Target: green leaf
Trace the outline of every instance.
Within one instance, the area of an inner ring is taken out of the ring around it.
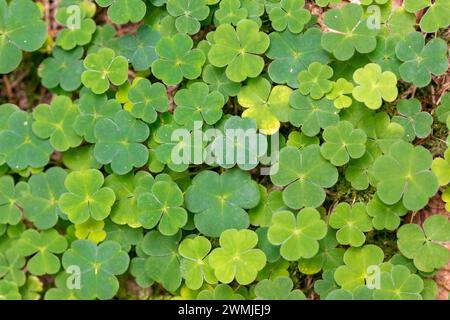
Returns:
[[[295,261],[301,258],[310,258],[317,254],[319,247],[318,240],[324,238],[327,232],[327,227],[325,222],[321,220],[319,212],[313,208],[305,208],[298,213],[297,218],[291,211],[279,211],[274,214],[268,232],[268,238],[271,243],[275,245],[281,245],[280,253],[283,258],[289,261]]]
[[[418,32],[411,32],[404,37],[396,46],[396,54],[399,60],[403,62],[399,69],[400,74],[402,79],[413,84],[418,87],[424,87],[430,83],[431,79],[431,74],[436,75],[441,75],[445,73],[448,67],[447,54],[447,46],[444,40],[437,38],[433,39],[425,44],[425,40],[422,34]]]
[[[283,31],[286,29],[294,33],[298,33],[302,31],[304,27],[304,25],[308,23],[311,17],[310,11],[304,9],[305,1],[303,0],[281,0],[279,4],[273,8],[268,12],[270,21],[272,22],[272,27],[277,31]]]
[[[21,219],[21,205],[20,201],[23,189],[23,185],[19,184],[15,185],[14,180],[11,176],[2,176],[0,179],[0,224],[6,224],[15,225],[19,223]]]
[[[120,103],[116,100],[112,99],[108,100],[106,95],[97,95],[88,90],[83,91],[78,103],[79,114],[73,124],[73,128],[78,135],[83,136],[86,141],[91,143],[95,142],[94,130],[96,122],[103,118],[112,118],[121,108]]]
[[[76,294],[83,299],[100,299],[105,300],[113,298],[119,289],[119,283],[116,276],[122,274],[127,270],[130,260],[127,254],[121,250],[119,243],[112,241],[106,241],[97,246],[89,240],[77,240],[71,243],[70,249],[65,252],[62,258],[63,265],[66,270],[71,266],[79,266],[81,273],[80,282],[80,289]]]
[[[311,137],[316,135],[319,133],[321,128],[323,129],[331,125],[337,124],[339,121],[339,110],[333,106],[333,103],[329,100],[325,98],[319,100],[315,100],[308,96],[304,96],[297,90],[291,94],[289,102],[292,108],[290,111],[289,120],[295,127],[301,127],[302,132],[306,135]]]
[[[86,69],[83,73],[81,79],[83,85],[92,90],[96,94],[102,94],[108,90],[111,83],[117,86],[122,84],[128,79],[128,63],[126,58],[122,56],[116,56],[115,52],[108,48],[102,48],[97,52],[88,54],[84,61],[84,65]]]
[[[185,196],[186,208],[195,214],[194,220],[196,228],[202,233],[211,237],[218,237],[228,229],[246,229],[249,225],[249,218],[247,212],[243,209],[250,209],[254,207],[259,203],[260,197],[258,187],[249,174],[239,169],[233,169],[226,171],[220,175],[211,171],[203,171],[196,175],[192,181],[192,185],[187,190]]]
[[[450,183],[450,149],[447,149],[444,154],[444,158],[440,158],[440,157],[433,159],[432,166],[432,170],[435,174],[437,176],[438,180],[440,186],[445,186]]]
[[[215,275],[220,282],[225,283],[229,283],[234,279],[242,285],[246,285],[254,281],[258,272],[266,265],[266,257],[262,250],[254,249],[257,243],[258,238],[255,232],[250,230],[245,230],[227,229],[220,236],[220,247],[213,250],[209,257],[209,262],[214,271]]]
[[[240,21],[246,19],[248,15],[247,9],[241,6],[241,0],[223,0],[219,2],[219,9],[216,10],[214,14],[215,20],[217,20],[217,25],[226,24],[231,24],[235,26]]]
[[[358,84],[354,88],[352,93],[354,98],[358,101],[363,102],[369,108],[375,110],[381,107],[383,99],[385,101],[391,102],[396,99],[398,92],[396,85],[397,83],[397,79],[394,73],[387,71],[382,72],[382,70],[380,66],[374,63],[370,63],[355,71],[353,75],[353,80]]]
[[[156,52],[159,58],[152,63],[152,70],[155,77],[163,81],[167,85],[178,85],[184,78],[189,79],[195,79],[201,74],[203,65],[206,59],[204,53],[199,49],[193,49],[193,42],[191,38],[184,34],[177,34],[171,37],[164,37],[156,44]]]
[[[262,32],[259,32],[259,28],[256,22],[249,20],[241,20],[237,25],[235,30],[231,25],[227,24],[220,25],[216,30],[214,34],[214,41],[208,54],[208,58],[212,65],[219,67],[226,67],[226,74],[229,79],[235,82],[239,82],[243,81],[249,77],[255,77],[260,74],[264,66],[264,60],[259,55],[264,53],[269,46],[270,41],[268,35]]]
[[[127,111],[120,111],[115,114],[113,118],[102,118],[96,122],[94,132],[96,143],[94,149],[94,155],[97,161],[103,164],[110,164],[113,171],[118,174],[125,174],[131,171],[135,167],[142,167],[147,163],[148,157],[148,150],[142,143],[149,137],[149,128],[144,122],[137,120]]]
[[[91,40],[94,33],[96,29],[96,24],[94,20],[87,18],[88,19],[83,19],[78,23],[80,23],[79,27],[68,26],[57,33],[56,44],[65,50],[71,50],[79,46],[83,46],[88,44]]]
[[[320,149],[322,156],[336,166],[341,166],[346,164],[351,159],[349,158],[356,159],[361,158],[364,154],[366,149],[365,142],[366,144],[367,137],[364,131],[360,129],[354,129],[352,124],[347,121],[340,121],[335,125],[325,128],[322,136],[325,141],[321,146]]]
[[[399,226],[401,222],[400,217],[404,216],[407,212],[407,210],[404,206],[400,200],[398,203],[392,205],[388,205],[382,202],[376,194],[367,204],[367,211],[368,215],[372,217],[372,224],[376,230],[381,230],[386,229],[392,231],[396,230]]]
[[[196,300],[244,300],[243,296],[237,293],[235,293],[233,289],[229,286],[225,284],[218,284],[214,289],[206,290],[201,291],[197,296]]]
[[[438,181],[435,175],[429,170],[432,163],[432,156],[426,149],[421,146],[415,147],[408,143],[400,141],[390,147],[389,153],[378,158],[373,165],[373,173],[377,183],[377,194],[383,202],[389,205],[396,204],[401,198],[405,207],[410,210],[418,210],[424,207],[428,202],[429,198],[433,196],[438,190]]]
[[[424,282],[417,274],[411,274],[411,271],[405,266],[398,265],[393,267],[390,272],[382,272],[380,280],[380,288],[374,291],[374,299],[381,300],[422,300],[421,293],[424,287]]]
[[[339,60],[344,61],[348,60],[354,55],[355,51],[365,54],[374,50],[376,46],[376,36],[379,30],[375,28],[370,28],[361,6],[357,4],[350,3],[339,9],[333,9],[326,11],[323,17],[324,24],[331,30],[322,36],[321,43],[323,48],[334,55]]]
[[[337,205],[330,216],[329,223],[332,228],[337,229],[336,237],[339,243],[345,245],[350,245],[353,247],[359,247],[364,244],[366,237],[364,233],[372,230],[372,223],[365,206],[364,203],[358,202],[351,206],[347,203],[343,202]]]
[[[144,228],[151,229],[158,224],[158,229],[163,235],[170,236],[175,235],[187,222],[187,212],[182,206],[184,200],[182,192],[174,182],[159,181],[152,185],[151,192],[144,192],[139,195],[137,199],[139,221]]]
[[[331,91],[332,87],[332,83],[329,79],[333,76],[333,70],[331,67],[322,64],[318,62],[314,62],[309,65],[307,70],[301,71],[298,75],[299,88],[299,92],[304,95],[310,95],[314,99],[318,99],[322,98],[325,94]]]
[[[129,110],[132,115],[138,119],[141,119],[149,124],[154,123],[157,119],[157,112],[166,112],[169,108],[169,100],[166,92],[166,88],[163,84],[158,82],[153,84],[147,79],[141,79],[129,89],[128,94],[129,102],[125,105],[125,109]]]
[[[297,76],[300,71],[306,70],[311,63],[318,62],[325,65],[329,60],[328,54],[322,48],[320,44],[320,40],[322,36],[322,32],[317,28],[310,28],[301,34],[294,34],[288,31],[280,32],[282,33],[274,32],[270,34],[270,46],[266,54],[267,57],[273,60],[268,67],[268,73],[272,81],[281,84],[287,83],[290,87],[297,88],[299,87]]]
[[[11,72],[18,67],[22,59],[22,51],[29,52],[38,50],[44,43],[47,36],[47,25],[41,18],[41,14],[38,6],[33,1],[27,0],[16,0],[9,3],[5,0],[0,0],[0,6],[1,26],[2,32],[0,36],[0,73],[3,74]]]
[[[81,84],[81,75],[84,70],[84,66],[81,59],[83,55],[83,49],[79,47],[71,51],[65,51],[56,47],[53,51],[53,56],[45,59],[38,68],[38,74],[42,79],[42,84],[49,89],[59,86],[66,91],[75,91]]]
[[[32,115],[19,110],[10,115],[4,129],[0,131],[0,148],[1,152],[5,157],[5,161],[8,166],[16,170],[22,170],[28,168],[26,167],[38,168],[45,166],[49,161],[50,155],[53,151],[49,141],[39,138],[33,133],[32,126],[33,122]]]
[[[18,287],[16,283],[6,280],[0,280],[0,300],[21,300],[21,295],[20,295]]]
[[[447,27],[450,23],[450,8],[449,3],[443,0],[437,0],[433,2],[429,0],[405,0],[405,9],[410,12],[416,12],[424,8],[428,8],[424,15],[422,17],[420,21],[420,27],[423,32],[432,33],[438,31],[438,29]]]
[[[146,234],[142,242],[142,248],[145,254],[149,255],[145,262],[145,269],[148,276],[163,285],[163,287],[170,291],[175,291],[181,284],[182,279],[180,265],[180,258],[178,252],[178,243],[181,237],[180,233],[173,236],[165,236],[156,231],[152,231]]]
[[[405,133],[405,140],[409,141],[409,142],[413,141],[415,137],[422,138],[426,138],[431,132],[431,127],[433,120],[432,116],[427,112],[421,112],[421,104],[419,100],[414,98],[407,100],[400,100],[397,106],[397,110],[400,115],[392,117],[392,121],[398,123],[404,127]]]
[[[203,71],[202,76],[203,81],[209,85],[211,92],[218,91],[224,96],[225,100],[230,96],[235,97],[239,92],[241,87],[241,83],[235,83],[228,79],[225,72],[226,68],[218,68],[209,64],[204,67]]]
[[[136,23],[143,19],[146,12],[146,6],[143,0],[94,0],[101,7],[108,7],[108,16],[111,20],[113,22],[117,24],[125,24],[129,22]]]
[[[450,223],[446,217],[439,215],[435,215],[426,219],[422,230],[417,224],[408,224],[404,225],[398,229],[397,234],[398,239],[397,244],[400,251],[406,258],[413,259],[415,267],[424,272],[431,272],[444,266],[450,258],[450,252],[441,243],[449,241],[450,237]]]
[[[273,280],[265,279],[258,283],[255,287],[255,292],[257,299],[262,300],[306,300],[304,293],[298,289],[293,290],[293,284],[292,280],[288,277],[278,277]]]
[[[338,176],[337,169],[333,166],[321,156],[319,146],[315,145],[311,145],[301,150],[291,147],[287,147],[282,149],[279,156],[278,171],[271,175],[271,179],[274,184],[278,186],[287,186],[283,191],[283,201],[290,207],[294,209],[299,209],[303,207],[319,207],[325,199],[325,192],[323,188],[327,188],[332,186],[337,182]]]
[[[174,113],[174,120],[180,125],[189,129],[194,129],[194,122],[204,122],[209,125],[213,125],[221,119],[222,115],[222,109],[225,103],[224,98],[219,91],[212,91],[211,93],[208,87],[205,83],[198,82],[200,83],[194,83],[186,89],[181,89],[175,94],[174,99],[176,105]]]
[[[82,139],[76,132],[73,127],[73,123],[78,115],[78,109],[67,96],[55,96],[50,104],[39,104],[33,111],[34,122],[32,124],[32,130],[40,139],[49,139],[50,143],[55,150],[60,151],[65,151],[71,148],[77,147],[81,143]]]
[[[177,30],[181,33],[185,33],[191,35],[196,34],[200,29],[200,22],[208,17],[210,11],[207,5],[206,0],[198,0],[194,1],[186,0],[167,0],[167,11],[171,16],[176,17],[175,24]]]
[[[182,256],[181,264],[180,266],[182,275],[186,282],[187,287],[193,290],[199,290],[205,280],[208,283],[212,284],[217,282],[213,270],[209,264],[208,260],[206,257],[211,249],[211,244],[207,238],[200,236],[190,239],[184,239],[180,244],[179,248],[178,248],[180,256]]]
[[[61,167],[50,167],[45,173],[41,173],[31,176],[28,181],[29,193],[25,193],[20,200],[21,205],[23,208],[26,218],[32,222],[38,229],[47,229],[56,225],[58,221],[58,217],[63,215],[59,206],[59,198],[66,190],[64,183],[67,174]]]
[[[27,269],[34,275],[54,274],[58,272],[60,268],[60,263],[59,259],[55,254],[63,253],[67,248],[67,240],[54,229],[47,230],[40,233],[32,229],[28,229],[22,233],[16,248],[21,255],[26,256],[32,256],[27,264]]]
[[[161,34],[159,32],[147,25],[143,25],[138,28],[135,36],[128,34],[118,39],[117,44],[119,48],[120,55],[126,57],[136,71],[142,71],[150,68],[152,63],[157,59],[156,49],[156,45],[161,38]]]
[[[108,216],[115,199],[114,191],[109,188],[102,187],[104,180],[102,173],[94,169],[75,171],[68,174],[64,184],[68,191],[60,196],[59,207],[68,217],[71,222],[76,223],[82,223],[86,221],[91,217],[96,220],[103,220]]]
[[[247,85],[242,87],[237,97],[239,104],[246,109],[242,114],[242,117],[247,117],[255,119],[259,129],[264,134],[270,135],[276,133],[280,126],[280,121],[284,122],[288,121],[289,113],[290,109],[289,104],[289,98],[293,90],[286,86],[279,85],[272,88],[270,82],[264,78],[259,77],[254,79],[250,79],[247,83]]]
[[[357,248],[350,247],[344,254],[344,261],[345,265],[338,267],[334,273],[334,277],[338,285],[343,289],[352,291],[358,287],[365,284],[366,278],[370,272],[369,267],[378,266],[383,262],[384,256],[382,249],[375,245],[370,244]]]

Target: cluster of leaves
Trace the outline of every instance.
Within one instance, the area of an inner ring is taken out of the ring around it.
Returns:
[[[0,107],[0,299],[124,299],[168,297],[178,299],[383,299],[435,299],[438,290],[432,275],[450,261],[450,254],[444,244],[450,240],[450,223],[444,215],[431,215],[420,226],[403,217],[421,211],[433,196],[441,192],[450,212],[450,151],[429,149],[421,145],[437,127],[450,128],[450,93],[439,97],[439,107],[408,95],[432,84],[432,79],[448,72],[448,48],[443,35],[448,31],[450,12],[447,0],[425,1],[411,0],[392,6],[390,0],[360,0],[360,4],[336,0],[59,0],[53,17],[33,0],[0,0],[0,72],[6,80],[31,61],[33,73],[21,81],[40,79],[40,90],[53,98],[22,109],[6,100]],[[202,157],[213,149],[230,150],[248,155],[243,164],[235,156],[229,164]],[[257,146],[233,140],[226,133],[235,130],[258,130]],[[174,152],[195,155],[188,163],[179,163],[173,159]],[[382,7],[381,16],[373,16],[365,9],[373,3]],[[210,130],[224,135],[197,140]],[[371,286],[372,272],[379,272],[378,286]],[[179,128],[192,135],[187,139],[177,135]]]

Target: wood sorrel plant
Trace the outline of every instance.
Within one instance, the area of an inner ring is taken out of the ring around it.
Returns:
[[[21,0],[0,0],[0,104],[0,299],[162,299],[436,299],[441,283],[432,276],[449,262],[450,225],[448,218],[450,198],[450,157],[447,149],[450,105],[448,66],[449,2],[413,0],[194,0],[63,0],[58,2]]]

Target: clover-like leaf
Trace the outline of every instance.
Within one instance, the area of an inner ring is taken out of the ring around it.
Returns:
[[[281,245],[280,253],[283,258],[289,261],[295,261],[301,258],[310,258],[317,254],[319,247],[318,240],[324,238],[327,232],[327,227],[325,222],[321,220],[319,212],[313,208],[304,208],[297,214],[297,218],[291,211],[279,211],[274,214],[268,232],[268,238],[271,243],[275,245]]]
[[[343,78],[339,78],[336,82],[333,82],[331,91],[326,95],[327,99],[333,100],[334,106],[339,109],[347,108],[351,106],[353,101],[350,97],[346,96],[346,94],[351,94],[353,90],[353,83],[349,82]]]
[[[127,80],[128,74],[128,63],[126,58],[122,56],[117,56],[113,50],[108,48],[101,48],[98,52],[89,54],[84,60],[84,65],[86,69],[83,73],[81,79],[83,85],[92,90],[96,94],[101,94],[109,90],[110,82],[115,85],[121,85]]]
[[[308,136],[312,137],[319,133],[321,128],[325,128],[331,125],[337,124],[339,121],[339,110],[333,106],[333,102],[325,98],[319,100],[315,100],[308,96],[303,95],[297,90],[291,94],[289,102],[292,108],[290,111],[289,120],[295,127],[301,127],[303,133]]]
[[[22,212],[21,211],[21,199],[26,187],[23,183],[15,185],[13,177],[9,176],[2,176],[0,179],[0,224],[6,224],[15,225],[19,223],[21,219]]]
[[[433,159],[432,167],[432,171],[434,172],[438,179],[438,181],[440,186],[444,186],[450,183],[450,149],[447,149],[444,154],[444,158],[436,157],[438,158]]]
[[[450,113],[450,92],[446,92],[442,97],[439,105],[436,110],[436,115],[438,119],[439,122],[446,124],[448,121]]]
[[[333,166],[321,156],[319,146],[317,145],[310,145],[301,150],[291,147],[286,147],[282,149],[279,156],[278,171],[271,175],[271,179],[274,184],[278,186],[287,186],[283,191],[283,201],[290,207],[294,209],[299,209],[303,207],[319,207],[325,199],[325,192],[323,188],[327,188],[332,186],[336,183],[338,176],[337,169]]]
[[[354,129],[352,124],[347,121],[340,121],[335,125],[325,128],[323,135],[325,142],[321,145],[320,149],[322,156],[336,166],[341,166],[347,163],[351,159],[349,158],[356,159],[362,157],[364,154],[366,149],[365,145],[367,137],[363,130],[359,129]]]
[[[78,115],[78,109],[67,96],[55,96],[50,104],[39,104],[33,111],[33,116],[34,120],[32,124],[33,131],[40,139],[49,139],[50,143],[55,150],[59,151],[65,151],[71,148],[77,147],[81,143],[82,139],[76,132],[73,127],[73,123]]]
[[[228,285],[224,284],[218,284],[214,289],[206,290],[201,291],[197,296],[196,300],[244,300],[243,296],[239,294],[234,292],[233,288]]]
[[[305,24],[309,22],[311,15],[309,11],[304,9],[305,1],[303,0],[281,0],[278,6],[276,6],[269,11],[269,18],[272,23],[272,27],[277,31],[283,31],[287,28],[290,31],[294,33],[298,33],[302,31]]]
[[[319,249],[318,253],[311,258],[301,258],[298,262],[298,267],[299,271],[305,274],[311,275],[316,274],[322,270],[326,273],[327,271],[332,270],[343,264],[343,257],[345,249],[337,247],[339,243],[336,239],[336,233],[332,228],[328,228],[327,234],[323,239],[319,240]]]
[[[31,114],[18,110],[9,116],[4,130],[0,131],[0,149],[5,158],[5,161],[8,166],[16,170],[22,170],[28,167],[37,168],[45,166],[48,163],[50,155],[53,151],[53,150],[49,141],[40,138],[34,134],[32,129],[33,119]]]
[[[59,207],[59,198],[66,190],[64,183],[67,174],[61,167],[53,167],[48,169],[45,173],[41,173],[31,176],[28,182],[29,192],[24,193],[20,201],[22,207],[23,207],[26,218],[32,222],[38,229],[47,229],[53,227],[58,221],[58,217],[63,215]]]
[[[337,205],[330,216],[329,223],[332,228],[337,229],[336,238],[340,244],[349,245],[353,247],[358,247],[365,243],[366,238],[364,232],[372,231],[372,223],[364,204],[360,202],[356,203],[352,206],[345,202],[342,202]]]
[[[71,243],[70,249],[65,252],[62,258],[62,264],[66,270],[71,266],[79,266],[82,275],[80,281],[80,289],[76,294],[83,299],[93,299],[97,298],[102,300],[111,299],[117,292],[119,288],[119,283],[116,276],[122,274],[127,270],[130,260],[126,252],[122,251],[119,243],[112,241],[106,241],[97,246],[91,240],[77,240]]]
[[[266,255],[259,249],[254,249],[257,243],[258,238],[255,232],[250,230],[246,230],[227,229],[220,236],[220,247],[213,250],[209,256],[209,261],[210,265],[214,270],[215,275],[220,282],[225,283],[230,283],[234,278],[240,284],[245,285],[254,281],[258,272],[266,265]]]
[[[94,129],[97,121],[103,118],[113,118],[114,114],[121,110],[121,104],[116,100],[112,99],[108,100],[106,95],[97,95],[86,89],[82,94],[78,102],[79,115],[75,120],[73,124],[74,129],[78,135],[83,136],[86,141],[91,143],[95,143]]]
[[[46,59],[42,62],[38,69],[38,73],[42,80],[43,85],[48,88],[54,88],[59,85],[64,91],[75,91],[81,84],[81,75],[84,70],[84,66],[82,61],[83,49],[79,47],[71,51],[65,51],[56,47],[53,51],[53,56]]]
[[[149,69],[151,65],[157,58],[156,49],[156,45],[161,38],[161,33],[147,25],[143,25],[138,28],[135,36],[129,34],[122,37],[117,41],[117,45],[119,48],[120,55],[126,57],[136,71],[140,71]]]
[[[398,203],[392,205],[388,205],[382,202],[376,194],[367,204],[367,211],[368,215],[372,217],[372,224],[376,230],[381,230],[386,229],[392,231],[397,229],[401,222],[400,217],[404,216],[407,212],[407,210],[404,206],[400,200]]]
[[[264,78],[259,77],[248,81],[246,86],[242,87],[238,95],[238,101],[241,106],[247,109],[242,113],[242,117],[249,117],[255,119],[259,129],[263,133],[269,135],[273,134],[279,130],[280,122],[284,122],[288,121],[290,108],[289,107],[289,98],[293,90],[286,86],[279,85],[272,88],[270,82]]]
[[[219,8],[215,11],[214,16],[218,23],[218,25],[223,24],[228,24],[237,25],[238,22],[248,17],[248,13],[247,8],[241,7],[241,0],[223,0],[219,2]]]
[[[180,244],[178,249],[179,253],[182,257],[181,264],[180,266],[182,275],[186,282],[187,287],[193,290],[198,290],[205,281],[211,284],[217,282],[214,272],[206,258],[211,249],[211,244],[207,238],[200,236],[198,236],[192,239],[184,239]]]
[[[322,36],[321,43],[324,49],[332,53],[339,60],[343,61],[348,60],[354,55],[355,51],[362,53],[368,53],[374,50],[376,46],[376,36],[380,30],[374,28],[370,28],[361,6],[357,4],[350,3],[339,9],[332,9],[325,12],[323,19],[325,24],[330,30]]]
[[[429,135],[431,131],[431,127],[433,120],[432,116],[427,112],[421,112],[421,106],[420,101],[414,98],[409,100],[400,100],[397,106],[397,110],[400,115],[392,117],[392,121],[398,123],[404,127],[405,133],[404,139],[408,141],[413,141],[415,137],[421,138],[425,138]]]
[[[180,265],[180,258],[178,252],[178,243],[181,237],[180,233],[173,236],[165,236],[156,231],[152,231],[146,234],[142,242],[142,249],[149,257],[146,259],[144,268],[148,276],[163,285],[163,287],[170,291],[174,291],[180,286],[182,279]]]
[[[222,24],[216,30],[213,37],[214,41],[208,54],[208,58],[211,64],[217,67],[226,67],[226,74],[229,79],[235,82],[239,82],[243,81],[249,77],[255,77],[260,74],[264,66],[264,60],[259,55],[264,53],[269,46],[270,41],[268,35],[262,32],[259,32],[259,28],[256,22],[249,20],[241,20],[234,29],[230,24]]]
[[[380,278],[380,288],[374,291],[374,299],[381,300],[422,300],[421,292],[424,288],[424,282],[417,274],[411,274],[411,271],[407,267],[400,265],[392,266],[391,272],[382,272]]]
[[[399,68],[399,72],[402,79],[413,84],[418,87],[423,87],[429,84],[431,80],[431,74],[436,75],[441,75],[445,73],[448,67],[447,52],[447,46],[444,40],[437,38],[431,40],[425,44],[425,40],[422,34],[418,32],[411,32],[404,37],[396,46],[396,54],[399,60],[403,62]]]
[[[69,192],[62,194],[59,200],[59,207],[68,217],[71,222],[76,223],[82,223],[86,221],[91,217],[96,220],[103,220],[108,216],[115,199],[114,191],[109,188],[103,187],[104,179],[103,175],[100,171],[93,169],[77,171],[69,173],[65,180],[65,186]]]
[[[16,248],[21,255],[26,256],[32,256],[27,264],[27,269],[34,275],[54,274],[58,272],[60,268],[60,263],[59,259],[55,254],[63,253],[67,247],[67,240],[54,229],[47,230],[40,233],[37,230],[29,229],[22,233]]]
[[[344,261],[345,265],[338,267],[335,272],[334,276],[337,283],[343,289],[352,291],[358,287],[365,284],[366,279],[370,273],[370,268],[368,267],[378,266],[383,262],[384,256],[382,249],[375,245],[370,244],[357,248],[352,247],[347,250],[344,255]]]
[[[429,170],[432,163],[432,156],[426,149],[421,146],[416,147],[406,142],[400,141],[391,146],[389,153],[378,158],[373,165],[373,170],[374,178],[378,181],[377,186],[377,194],[383,202],[389,205],[396,204],[401,198],[405,207],[410,210],[418,210],[424,207],[428,202],[429,198],[433,196],[438,190],[438,181],[435,175]]]
[[[38,6],[33,1],[27,0],[17,0],[9,2],[5,0],[0,0],[0,14],[2,17],[1,27],[2,31],[0,45],[0,73],[3,74],[10,72],[17,68],[22,59],[22,51],[31,52],[39,49],[44,44],[47,34],[47,25],[41,18],[41,14]]]
[[[21,294],[19,293],[19,289],[16,283],[6,280],[0,280],[0,300],[21,300]]]
[[[130,113],[138,119],[141,119],[150,124],[157,120],[157,112],[166,112],[169,108],[169,100],[166,92],[166,88],[163,84],[158,82],[153,84],[147,79],[141,79],[128,90],[128,98],[129,100],[125,106],[126,109],[130,111]]]
[[[174,182],[158,181],[152,187],[151,192],[145,192],[139,195],[137,199],[139,214],[138,214],[140,222],[144,228],[151,229],[158,224],[158,229],[163,235],[170,236],[175,235],[181,227],[183,227],[187,222],[187,212],[182,206],[184,200],[182,192]]]
[[[236,96],[239,92],[241,87],[241,83],[236,83],[229,80],[225,73],[225,68],[218,68],[209,64],[204,67],[203,71],[202,76],[203,81],[209,85],[211,92],[218,91],[224,96],[225,100],[230,96]]]
[[[175,24],[177,30],[181,33],[186,33],[190,35],[196,34],[200,29],[200,22],[208,17],[210,11],[208,6],[205,0],[198,0],[194,1],[188,0],[167,0],[167,10],[170,15],[176,17]]]
[[[401,39],[401,36],[397,35],[390,35],[388,36],[379,36],[377,42],[377,46],[375,50],[369,54],[370,61],[379,65],[383,71],[389,71],[393,73],[399,78],[399,67],[401,63],[397,58],[395,50],[396,46]]]
[[[400,251],[406,258],[413,259],[415,267],[424,272],[431,272],[444,266],[450,260],[450,252],[441,243],[445,242],[450,240],[450,223],[445,216],[435,215],[426,219],[422,228],[415,224],[406,224],[399,228],[397,232],[398,239],[397,244]]]
[[[359,69],[354,72],[353,77],[354,80],[357,84],[353,90],[352,94],[356,100],[364,103],[369,108],[375,110],[381,107],[383,99],[385,101],[391,102],[396,99],[398,92],[396,85],[397,81],[395,74],[389,71],[382,71],[379,65],[372,63],[370,63]]]
[[[104,225],[105,225],[104,221],[98,221],[91,218],[84,222],[79,224],[75,224],[75,236],[79,239],[87,239],[92,241],[97,244],[103,241],[106,237],[106,233],[104,230]]]
[[[154,182],[154,178],[148,173],[143,171],[139,171],[135,174],[131,172],[125,175],[119,175],[113,174],[106,177],[105,182],[105,186],[112,189],[116,196],[116,202],[112,208],[110,217],[114,224],[121,225],[127,225],[137,230],[137,228],[142,226],[139,220],[138,203],[137,199],[139,195],[150,190]],[[123,244],[125,241],[117,241]]]
[[[318,62],[314,62],[309,65],[307,70],[303,70],[298,74],[299,90],[303,95],[310,95],[314,99],[318,99],[322,98],[325,94],[331,91],[332,87],[332,83],[329,79],[333,76],[333,70],[331,67],[322,64]]]
[[[145,141],[149,135],[149,129],[147,125],[141,121],[135,119],[128,111],[120,111],[115,114],[113,118],[102,118],[96,122],[94,132],[95,137],[97,142],[94,148],[94,155],[97,161],[103,164],[110,164],[113,171],[118,174],[125,174],[131,171],[133,167],[141,167],[147,163],[148,157],[148,150],[141,142]]]
[[[23,255],[19,254],[19,253],[16,249],[16,245],[8,249],[3,250],[0,254],[0,277],[4,280],[10,281],[14,283],[19,286],[25,285],[26,279],[25,273],[23,269],[26,263],[26,260]]]
[[[211,171],[203,171],[194,177],[192,184],[187,190],[185,195],[186,207],[189,211],[196,213],[194,219],[196,228],[202,233],[208,236],[215,237],[219,237],[226,229],[243,229],[249,227],[249,220],[247,212],[243,209],[249,209],[255,207],[259,202],[260,197],[258,187],[255,181],[251,180],[251,176],[247,173],[239,169],[233,169],[227,171],[220,175]]]
[[[258,165],[260,158],[266,154],[268,147],[267,139],[264,135],[257,133],[257,129],[255,121],[250,118],[243,118],[236,116],[232,116],[225,121],[222,132],[215,137],[211,144],[204,150],[210,155],[212,159],[205,158],[205,162],[209,164],[217,164],[224,168],[231,168],[236,165],[243,170],[250,170],[254,168]]]
[[[183,78],[194,79],[198,77],[201,73],[203,64],[205,63],[205,56],[200,49],[192,49],[193,45],[192,39],[188,36],[184,34],[177,34],[171,37],[163,37],[156,46],[156,51],[159,58],[152,63],[152,70],[156,78],[160,79],[167,85],[175,85],[181,82]]]
[[[71,50],[79,46],[83,46],[87,44],[91,41],[93,35],[96,29],[96,24],[94,20],[89,18],[80,19],[79,24],[67,25],[67,27],[59,31],[56,40],[56,44],[65,50]],[[67,21],[71,21],[68,18]]]
[[[174,113],[174,120],[179,124],[189,129],[194,129],[194,122],[204,122],[210,125],[212,125],[219,121],[222,116],[222,108],[225,103],[224,98],[219,91],[209,91],[209,87],[204,83],[194,83],[188,87],[190,88],[180,90],[175,94],[174,99],[176,106]]]
[[[113,22],[117,24],[124,24],[128,22],[136,23],[140,21],[144,16],[146,12],[146,6],[144,1],[140,0],[94,0],[100,7],[108,7],[108,16],[111,20]]]
[[[318,28],[310,28],[301,34],[296,34],[286,31],[280,33],[274,32],[270,34],[270,46],[265,55],[274,61],[269,64],[268,73],[273,82],[282,84],[287,83],[290,87],[297,88],[299,87],[297,76],[300,71],[306,70],[311,63],[316,62],[326,64],[329,60],[328,54],[322,48],[320,44],[322,33]]]
[[[270,279],[265,279],[258,283],[255,287],[255,292],[257,299],[264,300],[305,300],[306,298],[304,294],[301,290],[297,289],[293,290],[293,284],[292,280],[288,277],[281,276],[283,277],[278,277],[272,280]]]
[[[437,0],[433,2],[429,0],[405,0],[405,9],[409,12],[416,12],[425,8],[427,8],[426,12],[422,17],[420,21],[420,27],[423,32],[432,33],[438,31],[439,28],[443,28],[447,27],[450,23],[450,7],[448,2],[444,0]]]

